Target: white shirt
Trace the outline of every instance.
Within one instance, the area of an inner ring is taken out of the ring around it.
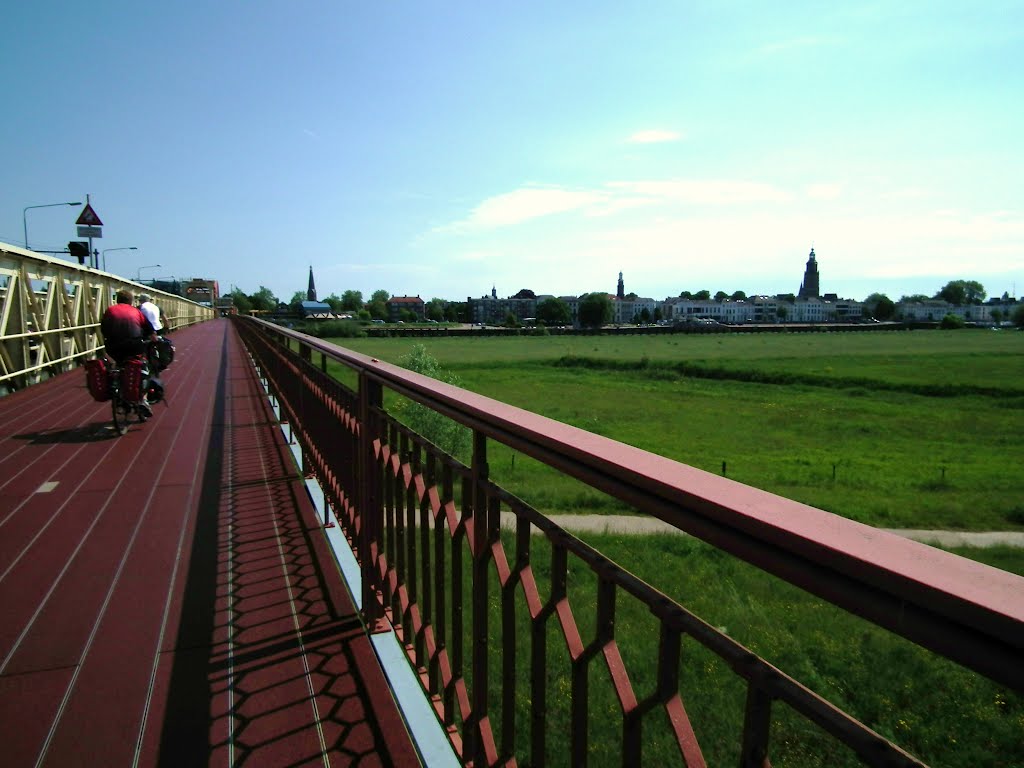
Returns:
[[[160,320],[160,313],[159,309],[154,303],[147,301],[139,305],[139,309],[151,324],[154,330],[159,333],[163,326]]]

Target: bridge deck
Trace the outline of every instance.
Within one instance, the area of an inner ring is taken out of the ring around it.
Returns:
[[[352,601],[318,527],[316,514],[231,324],[219,319],[176,333],[177,360],[165,373],[170,406],[157,405],[155,418],[117,438],[111,428],[109,405],[93,402],[78,371],[0,399],[0,740],[5,765],[381,765],[408,765],[420,762]]]

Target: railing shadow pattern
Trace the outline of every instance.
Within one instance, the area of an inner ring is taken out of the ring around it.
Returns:
[[[745,688],[738,753],[741,766],[769,765],[774,703],[784,704],[872,765],[920,765],[924,764],[561,528],[538,511],[489,480],[487,441],[497,439],[636,505],[750,561],[830,599],[939,652],[1018,686],[1015,672],[995,671],[1000,662],[1020,656],[1021,624],[1014,616],[984,616],[984,623],[1009,628],[1011,637],[968,636],[956,609],[939,610],[925,597],[909,602],[901,580],[863,566],[826,571],[836,553],[827,553],[815,564],[797,546],[821,544],[804,535],[794,544],[752,540],[750,533],[698,518],[699,499],[681,514],[663,496],[647,497],[629,464],[589,463],[586,444],[578,449],[583,459],[557,456],[533,433],[534,443],[516,432],[506,407],[267,323],[239,320],[239,331],[299,444],[307,472],[319,480],[362,567],[363,613],[370,625],[383,620],[393,625],[461,760],[467,765],[588,764],[594,727],[607,727],[608,710],[591,711],[591,680],[608,680],[616,700],[621,765],[639,765],[648,740],[644,729],[667,728],[679,759],[688,767],[707,764],[685,706],[681,681],[693,642],[728,664]],[[473,430],[472,464],[467,467],[397,421],[383,408],[384,388],[437,409]],[[646,693],[637,693],[617,641],[616,609],[627,599],[640,603],[653,619],[658,637],[657,675]],[[572,582],[585,578],[597,583],[595,604],[571,604]],[[347,388],[326,373],[328,358],[342,364],[358,375],[358,392]],[[538,532],[551,550],[546,583],[539,583],[533,549]],[[499,524],[502,510],[515,514],[515,532],[504,537]],[[551,690],[559,665],[567,666],[568,689]],[[920,640],[938,625],[950,631],[954,639]],[[560,661],[550,644],[554,638],[566,649]],[[889,619],[888,606],[897,601],[900,619]],[[960,597],[944,593],[936,603],[953,603]],[[970,606],[971,621],[985,606]],[[1020,583],[992,583],[1003,591]],[[567,704],[566,718],[553,714]],[[551,739],[558,726],[569,732]]]
[[[178,766],[226,764],[292,766],[330,763],[388,765],[396,763],[371,705],[370,682],[361,673],[367,644],[360,616],[335,601],[310,539],[322,535],[303,515],[280,512],[299,509],[291,455],[266,428],[264,408],[239,407],[238,402],[263,396],[250,374],[228,379],[227,354],[223,355],[196,524],[182,599],[182,621],[175,642],[175,659],[169,674],[166,711],[154,761],[159,765]]]

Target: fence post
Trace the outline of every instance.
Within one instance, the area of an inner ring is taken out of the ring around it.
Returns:
[[[471,659],[473,679],[471,701],[471,715],[464,735],[467,741],[465,755],[470,756],[475,765],[489,765],[485,749],[489,740],[482,731],[487,721],[488,695],[488,580],[489,574],[488,563],[490,550],[488,546],[488,496],[485,484],[489,477],[489,468],[487,460],[487,440],[484,434],[474,430],[472,465],[473,488],[472,509],[473,522],[471,547],[472,551],[472,655]]]
[[[762,768],[768,764],[768,748],[771,720],[771,696],[761,688],[757,680],[748,679],[748,687],[742,741],[741,768]]]
[[[356,501],[356,509],[361,519],[359,542],[362,589],[362,609],[369,631],[383,631],[384,608],[378,597],[380,578],[378,567],[383,528],[378,463],[374,454],[374,441],[379,435],[379,421],[375,411],[382,406],[382,388],[379,382],[371,380],[365,371],[359,374],[359,405],[360,421],[359,444],[359,495]]]

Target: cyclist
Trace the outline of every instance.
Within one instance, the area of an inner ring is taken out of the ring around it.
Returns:
[[[147,342],[156,342],[157,335],[151,323],[139,309],[134,306],[134,295],[129,289],[122,289],[116,293],[116,302],[105,311],[100,324],[101,331],[104,338],[106,354],[120,365],[131,359],[146,360]],[[137,405],[141,415],[147,417],[152,415],[152,410],[144,394]],[[145,380],[141,391],[146,392]]]
[[[152,296],[147,293],[140,293],[138,297],[139,305],[139,309],[149,321],[155,332],[159,335],[163,328],[160,309],[152,300]]]
[[[150,323],[155,332],[158,343],[167,343],[161,333],[165,327],[162,310],[152,300],[152,296],[147,293],[139,293],[138,298],[138,308]],[[147,359],[151,375],[157,375],[166,366],[162,365],[160,352],[156,344],[148,344]]]

